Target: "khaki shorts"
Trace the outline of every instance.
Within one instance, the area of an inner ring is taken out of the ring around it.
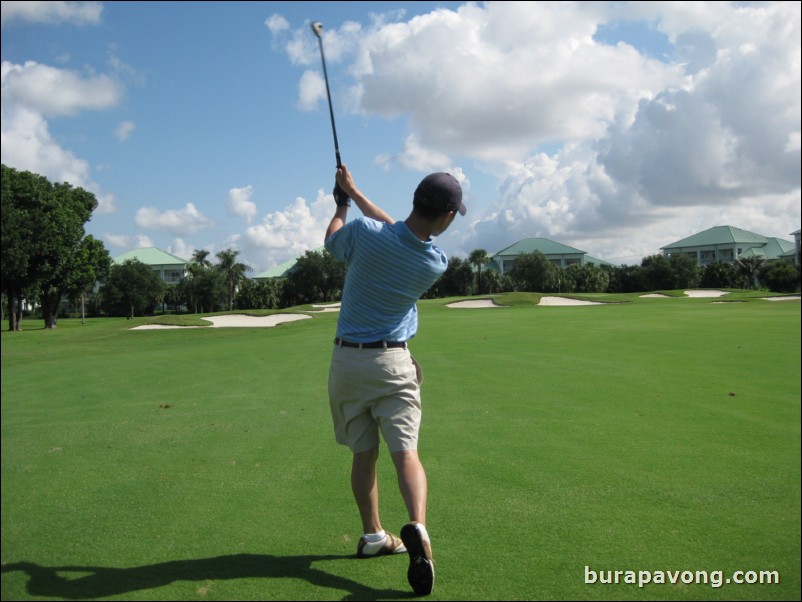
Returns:
[[[328,385],[330,405],[337,443],[348,446],[353,453],[361,453],[380,446],[379,432],[384,439],[390,452],[416,450],[421,420],[420,384],[422,380],[422,373],[419,365],[411,355],[408,349],[399,348],[381,349],[363,349],[335,346],[332,355]]]

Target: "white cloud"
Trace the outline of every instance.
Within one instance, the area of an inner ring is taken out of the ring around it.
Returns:
[[[423,146],[485,159],[521,160],[541,144],[557,141],[569,141],[603,136],[608,123],[621,113],[631,113],[640,99],[649,97],[667,85],[681,82],[677,69],[642,56],[629,47],[610,47],[595,43],[592,37],[598,21],[591,14],[560,3],[491,3],[484,7],[465,5],[456,12],[442,10],[365,34],[359,61],[352,66],[362,111],[389,117],[405,114]]]
[[[193,254],[196,249],[190,244],[189,244],[180,238],[176,238],[171,245],[166,248],[167,252],[171,253],[181,258],[189,261],[191,259]]]
[[[323,235],[331,218],[334,201],[332,194],[320,190],[315,201],[310,204],[303,198],[299,197],[283,210],[269,213],[265,216],[260,224],[249,227],[241,237],[235,241],[243,249],[243,258],[258,272],[303,254],[306,250],[314,250],[323,245]]]
[[[3,61],[0,69],[2,104],[0,129],[2,133],[2,163],[18,169],[28,170],[46,177],[52,182],[67,182],[93,193],[98,201],[97,214],[112,213],[117,210],[115,196],[103,190],[92,178],[88,162],[61,146],[51,135],[45,115],[72,115],[83,109],[95,110],[108,108],[120,100],[121,89],[109,78],[97,75],[83,80],[80,75],[32,62],[21,65]]]
[[[106,244],[114,248],[122,250],[128,250],[140,248],[147,248],[155,246],[152,239],[144,234],[133,235],[106,233],[102,237]]]
[[[376,163],[419,171],[470,161],[498,177],[498,198],[471,214],[470,227],[444,235],[466,254],[474,247],[498,250],[524,237],[547,237],[576,246],[581,241],[589,253],[602,259],[657,252],[660,246],[709,227],[725,224],[783,238],[800,225],[800,3],[509,3],[465,4],[455,11],[438,10],[405,22],[377,25],[352,38],[349,32],[329,32],[333,45],[346,38],[354,47],[338,56],[347,60],[355,111],[367,116],[405,119],[408,131],[398,152],[379,155]],[[619,20],[638,20],[665,33],[674,44],[674,55],[652,59],[625,42],[610,46],[593,39],[600,25]]]
[[[101,2],[40,1],[8,1],[4,0],[0,10],[2,26],[15,19],[32,22],[49,23],[67,22],[79,25],[89,24],[94,26],[100,22],[103,6]]]
[[[264,21],[266,26],[274,36],[282,32],[289,30],[290,25],[286,18],[278,14],[274,14]]]
[[[163,211],[154,207],[143,207],[138,210],[135,217],[135,222],[138,226],[152,230],[168,232],[177,236],[191,235],[214,225],[213,221],[202,214],[193,203],[188,203],[182,208]]]
[[[299,107],[304,110],[311,110],[315,109],[321,100],[326,101],[326,93],[325,82],[321,75],[313,71],[305,71],[299,82],[298,89],[299,93],[298,98]]]
[[[395,156],[383,155],[376,158],[376,163],[384,165],[387,169],[397,164],[407,169],[421,172],[444,171],[448,171],[451,164],[451,160],[449,156],[437,150],[423,147],[418,136],[414,134],[410,134],[405,141],[403,152]]]
[[[126,141],[131,135],[134,131],[136,127],[134,123],[129,121],[122,121],[118,126],[115,132],[115,136],[122,142]]]
[[[48,117],[77,114],[81,110],[102,110],[116,105],[121,98],[122,88],[118,82],[106,75],[96,75],[82,76],[76,72],[52,67],[29,60],[22,65],[2,61],[3,101],[21,105]]]
[[[250,200],[253,193],[253,187],[249,185],[242,188],[231,188],[228,193],[227,209],[231,215],[247,219],[247,223],[251,223],[257,212],[256,204]]]

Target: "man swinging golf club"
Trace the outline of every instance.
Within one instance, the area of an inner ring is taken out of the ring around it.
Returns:
[[[427,595],[433,590],[434,572],[430,538],[426,528],[427,480],[417,449],[422,409],[420,391],[422,372],[406,343],[417,334],[417,301],[448,267],[446,254],[431,240],[448,229],[457,213],[465,214],[461,187],[454,177],[446,173],[433,173],[424,178],[414,192],[411,212],[405,221],[397,222],[360,192],[345,164],[336,171],[335,212],[325,234],[325,248],[348,265],[329,374],[328,390],[336,440],[353,451],[351,486],[362,521],[363,532],[356,553],[360,558],[408,552],[410,560],[407,578],[416,595]],[[381,434],[392,457],[410,522],[402,527],[399,538],[383,529],[380,518],[376,468]],[[346,224],[351,199],[364,215]]]
[[[466,214],[459,182],[447,173],[433,173],[422,180],[414,194],[412,212],[404,222],[396,222],[359,191],[346,167],[341,161],[322,40],[323,24],[314,21],[310,26],[318,40],[325,79],[337,168],[333,194],[337,207],[325,235],[325,249],[348,264],[328,382],[330,404],[337,443],[349,446],[352,452],[351,488],[362,520],[363,532],[357,547],[357,557],[365,558],[407,552],[410,559],[408,580],[415,593],[428,596],[435,582],[430,537],[426,529],[427,479],[416,449],[421,420],[421,369],[408,350],[407,343],[417,332],[417,300],[444,272],[449,264],[446,255],[430,239],[447,230],[457,213]],[[396,469],[400,489],[411,521],[400,530],[401,540],[381,527],[376,470],[381,435],[386,442]],[[346,224],[351,198],[364,216]]]

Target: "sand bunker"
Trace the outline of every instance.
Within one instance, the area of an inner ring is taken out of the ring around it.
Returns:
[[[268,316],[231,315],[211,316],[202,318],[212,323],[212,327],[218,328],[233,327],[273,327],[283,323],[313,318],[305,314],[276,314]],[[603,303],[551,296],[543,296],[538,305],[549,306],[565,306],[602,305]],[[477,299],[456,302],[446,305],[451,308],[499,308],[504,306],[496,304],[493,299]],[[184,326],[148,324],[132,328],[134,330],[178,329],[196,328],[209,328],[204,326]],[[688,297],[718,297],[728,294],[724,291],[700,290],[684,292]],[[311,306],[321,312],[332,312],[340,310],[340,303]],[[800,300],[800,296],[786,296],[784,297],[766,297],[761,299],[771,301],[779,301]],[[655,293],[640,296],[647,297],[671,298],[666,295]]]
[[[690,291],[685,291],[685,295],[689,297],[709,298],[713,298],[720,297],[724,295],[729,294],[725,291],[711,290],[688,290]]]
[[[311,306],[322,313],[329,312],[336,312],[340,310],[341,303],[337,302],[338,303],[326,304],[313,305]]]
[[[461,301],[453,303],[447,305],[447,307],[454,308],[498,308],[503,306],[496,304],[493,300],[489,299],[480,299],[476,300],[471,300]]]
[[[306,319],[313,317],[305,314],[277,314],[268,316],[229,315],[211,316],[202,318],[212,323],[212,327],[273,327],[283,323]],[[150,324],[131,328],[135,330],[172,329],[199,328],[208,328],[203,326],[179,326],[167,325]]]
[[[710,290],[689,290],[683,292],[687,297],[704,298],[716,298],[728,294],[726,291]],[[659,293],[652,293],[639,296],[643,298],[673,298],[671,296]]]
[[[540,299],[539,305],[550,306],[568,306],[591,305],[600,305],[603,303],[559,297],[545,296]]]

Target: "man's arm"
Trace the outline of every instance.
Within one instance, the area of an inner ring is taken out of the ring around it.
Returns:
[[[337,171],[336,178],[337,182],[340,187],[354,202],[359,208],[365,216],[388,224],[392,224],[396,221],[361,193],[361,192],[356,186],[350,173],[344,164]],[[338,214],[335,213],[335,220]],[[342,208],[338,207],[338,211]]]
[[[348,207],[344,205],[342,206],[337,206],[335,213],[325,233],[324,243],[333,234],[345,225]]]

